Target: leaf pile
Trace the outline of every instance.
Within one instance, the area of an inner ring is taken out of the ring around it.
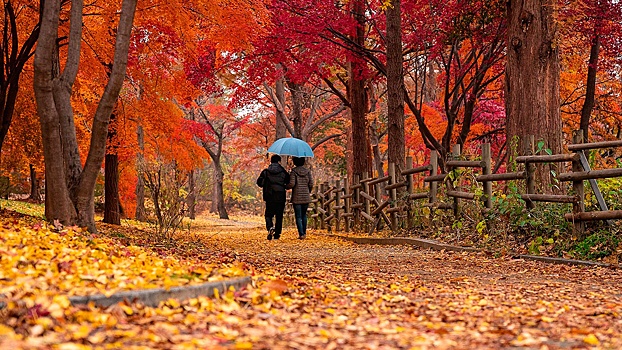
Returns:
[[[16,332],[25,335],[42,335],[46,330],[62,326],[73,308],[69,304],[68,296],[99,294],[110,295],[121,290],[145,289],[195,284],[249,274],[240,265],[220,264],[170,255],[164,256],[158,252],[123,243],[107,237],[89,234],[76,227],[63,229],[58,231],[42,222],[27,221],[17,218],[1,218],[0,223],[0,334]],[[92,321],[100,318],[96,313],[88,319]],[[68,331],[76,331],[69,326]],[[14,331],[8,332],[9,326]],[[110,320],[104,316],[104,321]]]

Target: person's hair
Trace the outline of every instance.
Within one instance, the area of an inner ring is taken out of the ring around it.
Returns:
[[[281,157],[279,155],[275,154],[271,156],[271,163],[277,163],[281,161]]]
[[[305,158],[299,157],[293,157],[293,162],[295,166],[303,166],[305,163]]]

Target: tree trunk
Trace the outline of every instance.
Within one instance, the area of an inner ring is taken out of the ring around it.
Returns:
[[[118,158],[117,154],[111,153],[105,154],[105,192],[104,215],[103,222],[111,224],[120,225],[120,219],[121,219],[119,202],[118,185],[119,176],[118,171]]]
[[[224,177],[224,173],[220,164],[220,158],[218,161],[214,161],[214,176],[215,180],[214,189],[214,194],[215,192],[214,198],[216,202],[217,211],[219,215],[220,219],[229,219],[225,204],[224,198],[223,181]]]
[[[189,218],[193,220],[196,219],[195,209],[196,205],[196,195],[195,174],[195,170],[191,170],[189,173],[188,188],[188,194],[187,198],[188,206],[188,214]]]
[[[302,95],[302,86],[291,81],[287,81],[288,86],[290,90],[291,99],[292,103],[292,107],[291,111],[293,118],[293,124],[294,132],[295,134],[291,137],[302,139],[303,120],[302,113],[303,96]]]
[[[37,175],[36,170],[32,164],[29,164],[30,172],[30,181],[31,179],[30,194],[29,199],[34,201],[39,202],[41,201],[41,197],[39,191],[39,182],[37,178]]]
[[[363,76],[364,68],[364,59],[355,57],[349,63],[349,100],[351,104],[352,143],[354,146],[352,152],[353,172],[352,177],[357,175],[362,179],[364,173],[368,171],[369,161],[367,142],[368,142],[366,133],[367,129],[366,123],[367,97],[365,89],[365,81]],[[364,1],[360,0],[352,0],[352,13],[357,23],[355,34],[353,41],[362,47],[364,46],[364,30],[365,24],[364,9],[365,11]]]
[[[281,109],[276,108],[276,140],[287,137],[287,128],[284,121],[286,117]],[[276,92],[276,98],[278,99],[281,106],[285,106],[285,97],[284,78],[282,77],[277,79],[275,88]]]
[[[4,1],[4,29],[2,33],[2,45],[0,45],[0,53],[4,58],[2,62],[2,67],[5,74],[0,74],[0,86],[2,86],[0,98],[0,155],[1,153],[3,144],[12,122],[15,104],[19,90],[19,80],[25,64],[31,57],[40,32],[42,6],[43,2],[39,3],[39,20],[32,29],[20,48],[18,40],[11,40],[27,34],[23,28],[18,28],[18,15],[27,16],[26,10],[19,5],[18,13],[15,13],[12,0]]]
[[[522,148],[523,140],[529,135],[535,135],[536,141],[543,140],[547,148],[551,149],[553,153],[560,153],[562,149],[562,139],[559,94],[560,65],[555,40],[555,26],[552,13],[554,6],[553,0],[510,0],[508,11],[508,49],[506,71],[506,106],[507,120],[506,127],[508,140],[512,143],[519,141],[518,148]],[[545,191],[549,191],[551,181],[548,168],[540,167],[537,176]]]
[[[590,119],[595,102],[596,78],[598,65],[600,46],[600,35],[595,35],[591,44],[590,55],[588,65],[588,70],[586,88],[586,94],[581,113],[580,128],[583,133],[583,142],[588,142],[588,135]]]
[[[75,225],[77,221],[77,213],[70,199],[65,180],[65,174],[59,115],[56,109],[53,92],[54,86],[53,80],[54,64],[54,54],[56,50],[56,42],[58,30],[60,9],[60,1],[45,1],[41,33],[37,46],[34,62],[34,87],[38,114],[41,127],[46,179],[45,215],[48,220],[53,221],[57,220],[64,225]]]
[[[111,224],[120,225],[120,221],[121,217],[120,212],[120,204],[118,184],[119,180],[117,147],[115,145],[116,127],[115,123],[116,115],[114,112],[111,116],[111,124],[108,131],[108,143],[107,152],[105,156],[105,162],[104,181],[105,185],[104,198],[104,217],[103,222]]]
[[[372,147],[374,163],[374,167],[379,177],[384,177],[384,172],[382,155],[379,148],[379,140],[378,135],[375,128],[374,121],[371,127],[370,125],[370,131],[369,131]]]
[[[35,55],[34,66],[35,75],[34,84],[38,112],[41,125],[46,171],[46,186],[48,190],[46,198],[46,217],[51,221],[57,220],[66,225],[77,225],[88,228],[92,232],[96,231],[94,216],[94,187],[104,159],[109,119],[120,92],[126,71],[130,37],[136,6],[136,0],[123,0],[115,44],[114,60],[108,82],[94,116],[89,151],[75,194],[75,201],[70,200],[70,192],[65,181],[67,174],[63,165],[72,160],[64,159],[63,138],[72,137],[76,133],[61,129],[61,119],[70,109],[71,101],[67,99],[72,89],[79,65],[82,24],[82,0],[72,0],[69,43],[67,50],[67,60],[64,66],[64,70],[59,79],[54,77],[54,63],[60,13],[60,0],[45,1],[43,13],[41,32]]]
[[[388,136],[388,159],[389,163],[394,163],[404,170],[405,156],[404,106],[404,91],[403,60],[401,30],[401,0],[391,0],[389,5],[386,10],[386,22],[387,80]]]
[[[137,176],[137,182],[135,190],[136,200],[136,204],[135,219],[139,221],[146,221],[145,198],[145,186],[143,178],[144,154],[143,156],[144,148],[144,132],[142,126],[138,124],[137,130],[137,134],[139,150],[137,154],[136,166]]]

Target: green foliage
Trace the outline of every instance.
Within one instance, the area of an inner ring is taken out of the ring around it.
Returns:
[[[19,213],[40,218],[45,220],[45,209],[43,204],[37,204],[26,202],[0,199],[0,208],[11,210]]]
[[[620,243],[620,239],[617,234],[617,233],[612,230],[605,230],[601,229],[588,236],[573,246],[570,254],[578,258],[590,260],[596,260],[613,254],[617,254],[617,250]]]
[[[608,206],[609,210],[618,210],[622,209],[622,178],[612,178],[608,179],[602,179],[597,181],[599,188],[604,199]],[[591,189],[590,185],[586,182],[585,188],[586,198],[586,207],[593,208],[590,210],[599,210],[598,203]]]

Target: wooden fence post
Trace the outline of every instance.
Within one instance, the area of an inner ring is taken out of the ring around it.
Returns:
[[[370,195],[370,187],[368,181],[369,175],[366,171],[363,174],[363,181],[364,179],[363,186],[363,192],[364,192],[368,195]],[[364,211],[367,215],[369,218],[371,211],[371,205],[370,201],[366,198],[364,198],[364,205],[363,209]],[[370,225],[370,226],[373,225],[373,221]],[[367,226],[364,228],[368,228],[368,225],[364,225]]]
[[[312,213],[313,221],[313,229],[318,229],[319,225],[318,226],[319,214],[318,207],[319,203],[318,188],[317,182],[313,189],[312,201],[313,215]]]
[[[573,202],[573,216],[577,217],[581,213],[585,211],[584,194],[584,187],[583,180],[577,180],[572,182],[574,195],[577,197],[577,201]],[[584,234],[585,225],[583,221],[579,220],[573,220],[573,226],[574,232],[580,235]],[[579,144],[583,143],[583,136],[581,130],[579,130],[574,132],[573,139],[573,144]],[[572,172],[579,172],[584,171],[579,159],[572,162]]]
[[[525,162],[526,182],[527,194],[535,194],[535,172],[536,170],[535,165],[529,162]],[[525,156],[533,155],[534,149],[535,135],[530,135],[524,139],[523,147]],[[531,210],[535,208],[535,203],[530,200],[526,200],[526,207]]]
[[[456,220],[460,214],[460,206],[461,200],[457,197],[453,197],[453,213]],[[459,143],[453,146],[452,157],[455,160],[459,160],[461,152],[461,148]],[[459,191],[460,186],[454,186],[454,181],[459,183],[458,179],[449,179],[451,185],[447,188],[451,188],[455,191]],[[453,171],[457,168],[453,167],[449,171]],[[454,173],[455,176],[459,176],[456,171]]]
[[[374,184],[374,194],[377,201],[377,203],[382,203],[382,190],[381,183],[378,183]],[[383,226],[383,221],[381,220],[377,220],[377,222],[376,227],[375,227],[371,229],[380,230]],[[370,234],[372,233],[371,231]]]
[[[407,212],[407,216],[406,218],[407,222],[405,227],[409,228],[412,227],[414,219],[413,220],[412,205],[412,200],[408,199],[406,208]],[[414,190],[413,179],[413,174],[407,174],[406,177],[406,182],[407,186],[406,189],[408,196],[409,199]],[[413,158],[410,156],[406,158],[406,170],[412,169],[413,165]]]
[[[351,198],[348,178],[344,178],[344,224],[345,232],[349,232],[350,230],[350,220],[352,213],[351,214],[350,204]]]
[[[482,146],[482,160],[484,163],[482,170],[482,175],[490,175],[492,170],[491,167],[491,147],[490,143],[484,143]],[[484,196],[484,200],[485,208],[490,209],[492,208],[492,182],[488,181],[484,181],[483,184]]]
[[[361,205],[360,207],[361,202],[361,198],[360,194],[361,188],[361,184],[359,175],[358,174],[354,176],[354,184],[355,188],[353,192],[353,197],[351,203],[351,207],[353,214],[353,228],[359,228],[361,223],[360,217]]]
[[[395,184],[397,182],[395,166],[395,163],[389,163],[389,177],[390,175],[389,185]],[[397,204],[397,189],[394,188],[390,190],[390,199],[391,203],[390,208],[396,208]],[[390,216],[391,224],[391,228],[394,232],[397,228],[397,215],[395,211],[391,211]]]
[[[335,232],[337,232],[341,230],[341,218],[340,214],[341,198],[341,180],[336,178],[335,183],[335,203],[334,208],[335,228]]]
[[[430,154],[430,165],[431,167],[429,176],[434,176],[438,175],[438,153],[436,150],[432,150]],[[433,180],[430,184],[430,193],[429,202],[431,206],[431,214],[433,211],[433,205],[437,202],[438,183]]]
[[[322,183],[320,186],[320,191],[319,195],[320,203],[319,208],[321,208],[320,221],[320,226],[323,231],[326,227],[325,219],[326,217],[325,213],[326,215],[325,201],[326,203],[324,192],[325,194],[326,188],[326,183]]]

